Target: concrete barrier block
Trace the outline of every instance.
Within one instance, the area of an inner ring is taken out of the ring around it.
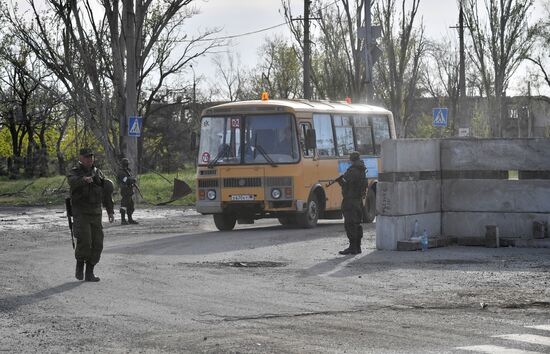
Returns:
[[[439,236],[441,228],[441,213],[426,213],[428,214],[423,214],[400,216],[377,216],[376,223],[376,247],[380,250],[397,250],[397,241],[403,241],[410,240],[411,234],[413,233],[415,220],[418,220],[418,230],[419,236],[425,228],[429,235],[430,236]]]
[[[378,215],[394,216],[401,215],[417,214],[439,212],[441,208],[441,193],[440,195],[441,184],[441,180],[426,180],[424,181],[396,182],[379,182],[377,186],[377,211]]]
[[[509,238],[532,239],[532,225],[533,221],[544,221],[548,214],[536,213],[494,213],[486,212],[482,213],[476,212],[444,212],[442,215],[442,231],[443,235],[454,236],[458,238],[471,237],[485,237],[485,225],[494,225],[498,226],[500,240],[504,237]]]
[[[533,224],[533,238],[538,239],[543,239],[545,236],[545,224],[544,222],[534,221]]]
[[[499,228],[495,225],[486,225],[485,243],[485,247],[492,248],[498,248],[499,246]]]
[[[488,180],[478,179],[460,180],[443,180],[441,189],[442,207],[443,212],[451,211],[494,212],[519,212],[550,213],[550,180]]]
[[[533,171],[542,170],[548,170],[548,161],[550,161],[550,140],[541,138],[530,138],[528,139],[451,139],[441,141],[441,169],[446,170],[529,170]]]
[[[485,246],[486,242],[485,237],[460,237],[458,238],[457,239],[457,245],[462,246],[476,246],[481,247]]]
[[[388,139],[382,143],[382,172],[401,172],[424,171],[436,171],[440,169],[440,140],[428,139]]]

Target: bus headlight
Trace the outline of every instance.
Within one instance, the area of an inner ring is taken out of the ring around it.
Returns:
[[[210,200],[215,200],[216,198],[216,191],[214,190],[208,190],[207,194],[207,198]]]
[[[275,188],[271,190],[271,196],[275,199],[279,199],[281,196],[281,190],[277,188]]]

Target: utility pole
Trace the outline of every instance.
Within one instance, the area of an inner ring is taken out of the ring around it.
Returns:
[[[304,0],[304,50],[303,73],[303,93],[305,99],[311,99],[312,94],[310,78],[310,21],[310,10],[311,0]]]
[[[459,48],[460,52],[459,77],[459,96],[462,98],[466,97],[465,78],[465,58],[464,35],[464,13],[462,1],[460,1],[459,20]]]
[[[134,0],[125,0],[123,9],[125,17],[125,27],[126,37],[125,41],[126,47],[126,90],[125,115],[120,130],[122,144],[121,145],[121,151],[124,156],[129,159],[130,168],[137,172],[137,137],[128,135],[129,116],[137,116],[137,91],[136,84],[137,80],[136,75],[136,40],[135,17]]]
[[[365,78],[366,82],[366,91],[367,89],[366,97],[367,103],[372,104],[373,99],[374,97],[373,93],[372,70],[373,62],[371,53],[371,49],[374,43],[374,40],[372,35],[371,12],[371,0],[364,0],[365,14],[365,28],[366,32],[365,35],[366,36],[365,40],[366,68]]]
[[[465,133],[464,131],[465,136],[470,136],[472,132],[469,132],[470,124],[468,116],[468,112],[466,112],[466,94],[465,71],[465,56],[464,33],[464,9],[463,0],[459,1],[459,21],[458,26],[450,27],[458,29],[459,39],[459,77],[458,90],[459,92],[456,122],[455,131],[456,135],[460,135],[460,128],[466,128]]]

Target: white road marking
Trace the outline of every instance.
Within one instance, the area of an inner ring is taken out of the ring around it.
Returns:
[[[535,325],[533,326],[525,326],[526,328],[530,328],[542,330],[550,331],[550,325]]]
[[[527,351],[516,349],[512,349],[504,347],[492,345],[479,345],[475,346],[471,346],[461,347],[454,348],[461,350],[479,352],[491,354],[540,354],[539,352]]]
[[[550,346],[550,337],[540,336],[541,335],[523,334],[509,334],[505,335],[499,335],[493,336],[495,338],[499,338],[517,341],[540,345]]]

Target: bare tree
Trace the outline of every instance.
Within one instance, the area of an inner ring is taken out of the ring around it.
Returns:
[[[142,0],[130,1],[101,1],[100,11],[91,0],[78,1],[70,0],[47,0],[48,12],[44,13],[38,9],[34,0],[29,0],[34,20],[26,24],[23,16],[6,8],[2,9],[4,18],[14,29],[14,34],[24,41],[60,80],[76,105],[80,114],[101,144],[113,169],[121,152],[121,141],[117,137],[124,135],[125,123],[128,113],[137,114],[139,98],[146,93],[144,85],[149,82],[148,93],[150,99],[168,76],[179,72],[189,60],[206,52],[217,43],[204,41],[215,31],[210,31],[196,38],[183,38],[187,43],[182,55],[170,61],[176,42],[179,30],[183,21],[197,12],[188,6],[193,0],[170,0],[164,1]]]
[[[212,62],[216,69],[216,73],[219,80],[213,84],[213,88],[222,99],[232,101],[242,100],[247,98],[247,94],[248,76],[245,70],[241,65],[239,57],[228,52],[225,57],[218,55],[213,58]]]
[[[397,127],[399,136],[407,137],[407,126],[412,116],[414,100],[418,93],[418,87],[421,74],[422,59],[426,50],[423,26],[414,27],[420,0],[414,0],[408,5],[406,0],[401,0],[400,10],[397,11],[396,0],[384,0],[376,4],[375,11],[375,18],[382,28],[382,38],[381,42],[383,54],[381,58],[375,66],[375,92],[393,112]]]
[[[490,99],[493,115],[491,122],[491,135],[497,137],[503,136],[504,104],[504,98],[511,78],[521,62],[525,59],[533,46],[534,36],[534,31],[528,28],[527,21],[529,11],[533,3],[533,0],[484,0],[484,9],[486,13],[487,23],[480,15],[480,6],[477,0],[463,0],[465,19],[471,39],[471,58],[478,71],[485,93]]]
[[[545,5],[544,15],[542,17],[536,27],[536,39],[539,44],[541,49],[529,55],[527,59],[534,63],[541,73],[543,79],[550,89],[550,55],[548,54],[550,51],[550,0]]]
[[[321,33],[312,40],[315,45],[312,51],[312,79],[314,87],[314,95],[319,98],[340,99],[350,96],[353,100],[358,102],[365,101],[366,86],[365,77],[365,57],[364,52],[365,40],[358,37],[358,29],[364,25],[364,12],[365,0],[341,0],[339,1],[324,1],[315,3],[312,14]],[[297,44],[296,48],[299,59],[303,61],[303,22],[293,18],[289,0],[283,0],[284,14]]]
[[[255,87],[253,87],[253,95],[260,97],[262,91],[268,91],[271,98],[298,98],[302,95],[301,68],[301,62],[298,60],[295,48],[291,45],[281,38],[267,38],[264,44],[259,51],[260,55],[259,66],[253,71],[258,73],[253,78]]]
[[[426,45],[426,62],[422,69],[421,85],[424,91],[434,98],[448,97],[450,109],[450,118],[457,117],[459,97],[459,51],[451,39],[443,39],[438,41],[432,41]],[[454,119],[448,123],[452,129],[455,125]]]

